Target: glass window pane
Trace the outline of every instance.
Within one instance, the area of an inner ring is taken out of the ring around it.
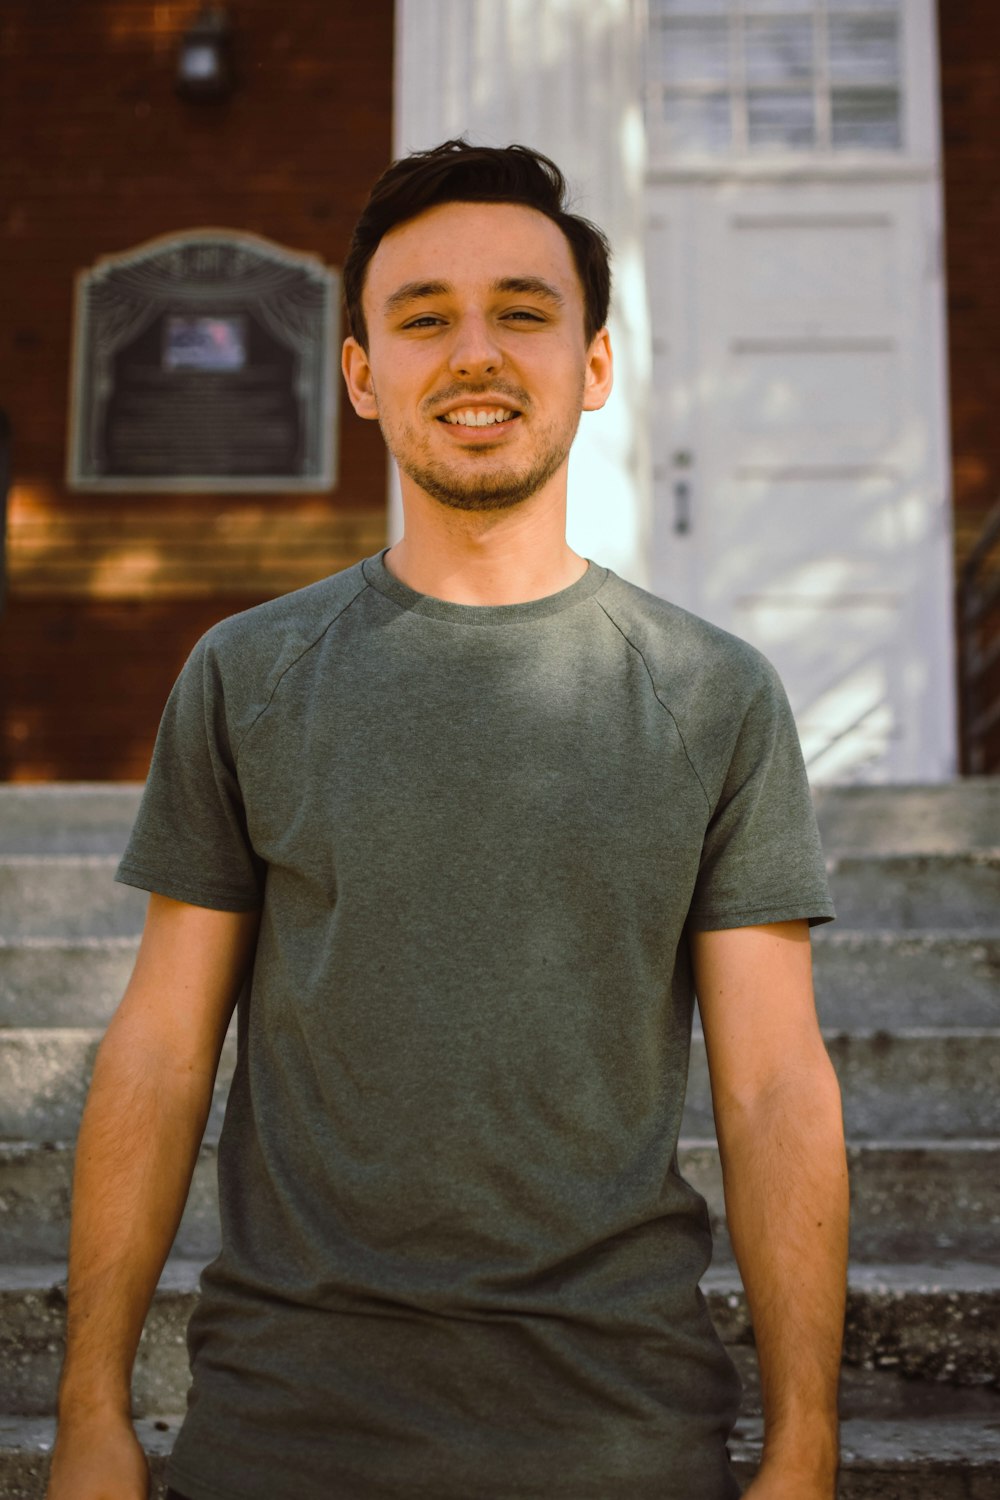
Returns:
[[[811,77],[814,70],[813,22],[810,18],[766,21],[747,21],[745,36],[745,48],[747,79],[752,82],[799,82]]]
[[[891,83],[899,78],[900,66],[898,23],[894,18],[863,18],[831,17],[829,23],[829,66],[831,79],[860,83]]]
[[[655,22],[656,17],[662,15],[727,15],[730,7],[730,0],[650,0],[649,11],[650,18]]]
[[[664,101],[664,122],[663,139],[666,149],[671,152],[690,152],[717,153],[729,151],[732,144],[731,110],[729,96],[723,92],[693,95],[668,94]]]
[[[749,14],[772,14],[776,13],[785,14],[796,12],[812,13],[816,7],[816,0],[743,0],[743,10]]]
[[[748,137],[751,148],[776,147],[791,149],[810,149],[816,144],[816,134],[814,102],[812,92],[776,92],[755,90],[748,94]]]
[[[834,147],[860,149],[900,149],[902,145],[900,115],[900,96],[897,90],[864,90],[834,89],[831,94],[831,121],[832,143]]]
[[[675,83],[727,82],[730,74],[729,27],[726,20],[665,21],[653,30],[651,39],[653,43],[651,60],[655,77]]]

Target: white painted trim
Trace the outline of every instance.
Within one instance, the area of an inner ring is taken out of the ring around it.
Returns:
[[[404,521],[399,473],[393,458],[387,452],[387,540],[391,547],[403,537]]]
[[[941,160],[940,75],[938,47],[937,12],[935,0],[902,0],[901,11],[903,22],[904,136],[904,151],[907,158],[929,160],[939,171]]]
[[[936,643],[936,657],[929,663],[932,676],[939,686],[939,699],[932,705],[933,719],[925,725],[926,745],[934,747],[933,760],[921,773],[929,780],[950,780],[959,774],[957,655],[954,598],[954,509],[952,480],[946,289],[943,250],[943,201],[940,189],[929,188],[924,194],[926,234],[925,247],[925,273],[928,281],[925,344],[928,356],[922,372],[926,385],[928,456],[926,466],[936,493],[939,537],[939,569],[937,578],[928,578],[927,597],[920,602],[925,616],[927,637]]]
[[[649,184],[701,182],[716,182],[721,179],[739,181],[809,182],[814,181],[855,183],[860,180],[878,182],[936,181],[940,174],[938,158],[911,159],[897,155],[845,154],[833,157],[794,158],[729,158],[715,157],[679,162],[668,167],[659,164],[650,169],[648,177]]]
[[[610,238],[615,256],[615,290],[609,323],[616,356],[616,389],[603,412],[584,414],[571,459],[569,539],[573,547],[640,584],[648,584],[652,495],[649,432],[650,341],[644,254],[645,140],[639,75],[644,35],[641,0],[504,0],[396,0],[396,155],[463,134],[479,142],[502,145],[519,140],[550,154],[571,182],[575,210],[598,222]]]
[[[953,559],[953,510],[943,198],[941,174],[943,158],[939,37],[937,0],[901,0],[904,17],[904,78],[915,80],[906,97],[906,142],[908,151],[934,162],[934,180],[924,189],[924,275],[927,282],[926,359],[923,369],[928,448],[927,471],[936,494],[939,541],[937,578],[927,574],[924,597],[918,602],[924,620],[921,634],[934,643],[928,668],[937,686],[937,699],[931,703],[923,726],[926,757],[921,766],[921,778],[946,782],[959,774],[959,759]]]
[[[410,55],[417,26],[415,10],[419,0],[395,0],[395,20],[393,82],[392,154],[394,160],[404,154],[408,148],[403,139],[406,84],[416,60]],[[392,456],[386,451],[387,541],[391,547],[403,536],[403,514],[399,474]]]

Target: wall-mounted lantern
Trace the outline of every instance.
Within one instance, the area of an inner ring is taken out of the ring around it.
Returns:
[[[234,86],[232,63],[232,30],[228,15],[222,7],[205,6],[182,38],[177,60],[176,89],[182,97],[193,102],[220,102],[228,98]]]

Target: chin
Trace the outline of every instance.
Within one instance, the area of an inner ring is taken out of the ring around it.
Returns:
[[[478,480],[461,479],[432,468],[409,467],[405,471],[409,478],[437,502],[451,509],[479,513],[512,509],[528,500],[548,483],[564,461],[565,455],[560,454],[526,473],[507,472],[482,474]]]

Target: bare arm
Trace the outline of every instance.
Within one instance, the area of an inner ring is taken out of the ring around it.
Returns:
[[[145,1465],[129,1421],[131,1371],[143,1323],[182,1213],[209,1110],[222,1043],[252,952],[259,916],[206,910],[153,894],[133,975],[100,1046],[77,1145],[69,1264],[67,1346],[59,1397],[60,1424],[48,1491],[50,1500],[86,1500],[90,1495],[145,1496]]]
[[[747,1494],[761,1500],[833,1500],[837,1462],[837,1392],[846,1290],[848,1191],[839,1086],[821,1038],[813,999],[809,937],[805,921],[694,934],[693,958],[710,1071],[730,1234],[749,1302],[761,1369],[765,1424],[764,1454],[760,1472]]]

